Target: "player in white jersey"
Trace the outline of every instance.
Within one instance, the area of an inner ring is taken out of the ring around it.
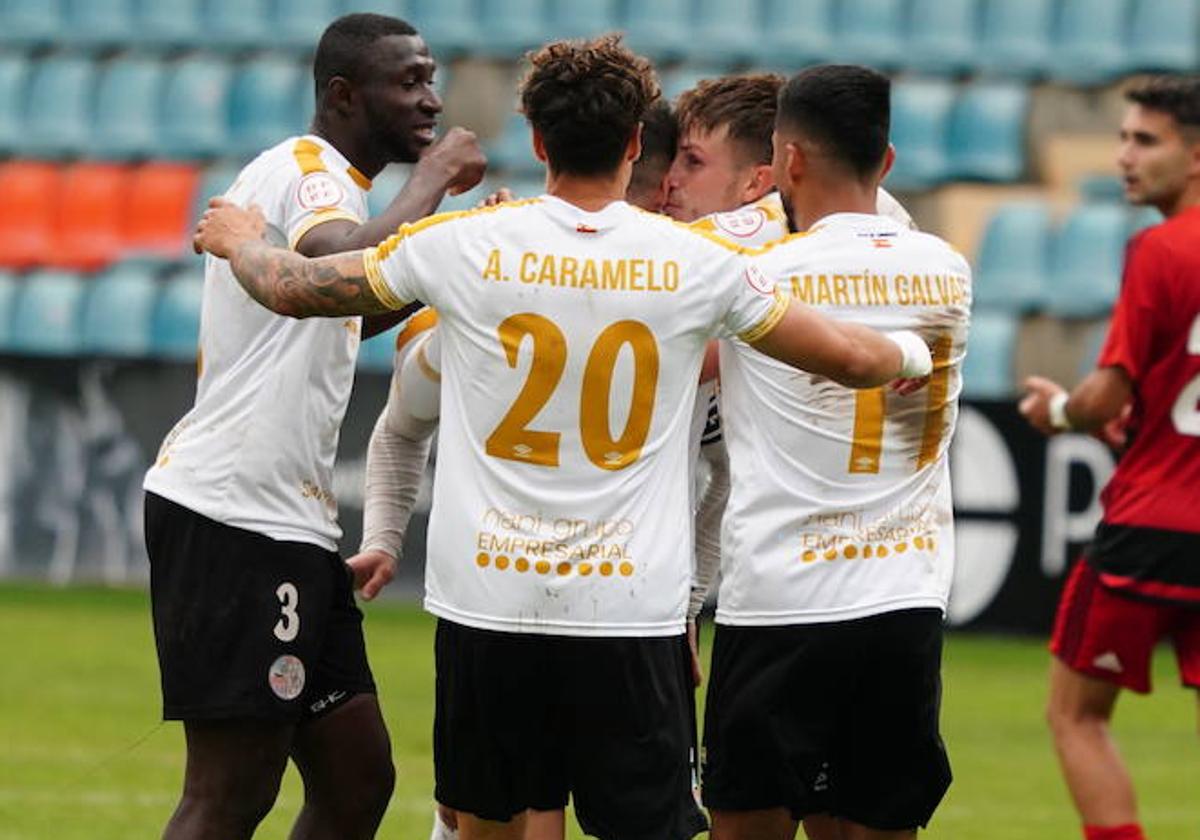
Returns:
[[[904,838],[927,822],[949,783],[949,767],[938,731],[941,625],[954,559],[947,451],[955,420],[970,303],[970,271],[965,261],[943,242],[876,213],[877,186],[890,167],[888,79],[865,67],[827,66],[804,71],[788,82],[780,96],[774,155],[774,174],[799,233],[762,250],[756,263],[781,291],[836,318],[886,329],[915,329],[932,345],[936,368],[926,387],[851,391],[824,378],[785,370],[736,341],[722,347],[723,410],[734,480],[723,528],[723,564],[706,720],[704,794],[717,840],[782,840],[794,837],[802,817],[809,838]]]
[[[669,840],[693,835],[703,824],[690,790],[686,704],[690,681],[683,630],[691,567],[686,428],[705,345],[714,334],[738,335],[760,350],[848,384],[865,387],[930,369],[928,347],[910,331],[887,336],[856,325],[837,324],[777,294],[734,248],[622,202],[633,160],[639,155],[639,116],[659,92],[650,65],[621,46],[618,35],[588,41],[551,43],[534,54],[521,94],[538,156],[549,164],[548,195],[407,225],[380,247],[313,261],[262,241],[262,216],[217,199],[197,229],[197,245],[229,261],[242,287],[273,311],[298,317],[387,311],[419,297],[438,310],[442,345],[442,412],[427,565],[425,607],[439,617],[437,644],[438,692],[434,742],[438,800],[457,810],[464,839],[522,836],[525,810],[562,807],[571,793],[584,831],[605,838]]]
[[[155,632],[160,662],[165,719],[183,719],[188,751],[183,795],[164,835],[169,838],[248,837],[272,805],[289,755],[305,779],[305,802],[291,837],[373,837],[390,796],[394,773],[346,566],[335,553],[340,533],[331,486],[339,428],[350,392],[360,337],[360,318],[296,322],[258,307],[236,283],[223,260],[207,262],[196,404],[168,435],[145,481],[147,533]],[[457,129],[432,147],[440,101],[430,85],[435,64],[414,28],[400,20],[377,15],[350,15],[330,24],[317,47],[314,70],[318,103],[311,134],[286,140],[260,155],[241,172],[227,195],[263,209],[271,241],[313,256],[378,243],[403,220],[418,218],[435,208],[444,190],[468,188],[481,177],[484,162],[472,135]],[[415,162],[424,153],[407,187],[378,220],[366,221],[369,178],[391,161]]]

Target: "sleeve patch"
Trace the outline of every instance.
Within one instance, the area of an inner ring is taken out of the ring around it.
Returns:
[[[757,208],[746,210],[716,214],[713,218],[717,227],[722,231],[734,237],[743,238],[751,237],[761,230],[766,221],[766,214]]]
[[[307,210],[317,210],[340,206],[346,199],[346,192],[342,185],[329,173],[321,171],[308,174],[303,177],[298,185],[297,198],[299,205]]]
[[[744,269],[744,277],[749,286],[757,293],[764,296],[770,296],[774,295],[775,289],[774,283],[759,269],[757,265],[751,264]]]

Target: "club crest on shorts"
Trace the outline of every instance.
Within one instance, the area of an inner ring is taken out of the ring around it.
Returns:
[[[286,654],[278,657],[269,668],[268,677],[269,685],[276,696],[283,700],[288,701],[296,699],[302,692],[305,684],[305,669],[302,661],[293,655]]]

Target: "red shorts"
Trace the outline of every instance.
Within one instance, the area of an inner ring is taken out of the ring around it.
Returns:
[[[1153,650],[1159,640],[1168,636],[1173,640],[1182,683],[1187,686],[1200,688],[1200,609],[1142,601],[1116,594],[1102,585],[1098,574],[1085,559],[1075,564],[1062,593],[1050,646],[1051,652],[1073,670],[1142,693],[1148,693],[1151,687],[1150,667]]]

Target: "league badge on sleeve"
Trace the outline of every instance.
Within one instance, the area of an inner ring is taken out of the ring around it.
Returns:
[[[747,266],[744,272],[744,276],[748,284],[758,293],[765,296],[769,296],[773,295],[775,290],[774,285],[766,275],[759,269],[757,265],[752,264]]]
[[[298,203],[307,210],[318,210],[337,206],[345,200],[345,192],[341,184],[328,172],[320,171],[310,173],[302,178],[298,187]]]
[[[716,225],[723,232],[731,236],[742,238],[753,236],[762,228],[766,218],[765,214],[757,208],[717,214],[713,217]]]

